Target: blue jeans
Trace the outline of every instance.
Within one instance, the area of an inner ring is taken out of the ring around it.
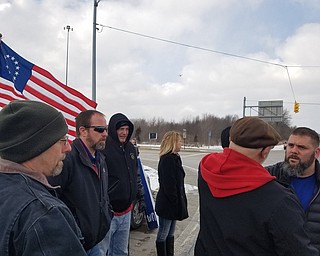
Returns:
[[[176,223],[176,220],[170,220],[160,217],[159,218],[159,226],[156,241],[159,242],[165,242],[168,237],[173,237],[174,235]]]
[[[103,240],[99,243],[100,253],[101,256],[128,256],[128,249],[129,237],[131,217],[131,210],[129,212],[121,216],[113,216],[111,223],[110,228],[107,234]]]
[[[88,256],[100,256],[98,243],[97,245],[96,245],[92,248],[86,252]]]

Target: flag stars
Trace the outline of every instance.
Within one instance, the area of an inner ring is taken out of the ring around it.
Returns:
[[[15,68],[15,72],[13,73],[10,70],[9,62],[6,66],[5,66],[9,74],[11,75],[13,74],[12,81],[14,82],[16,81],[19,74],[20,74],[19,71],[20,69],[19,62],[13,55],[12,57],[8,54],[4,56],[5,59],[10,61],[10,59]]]

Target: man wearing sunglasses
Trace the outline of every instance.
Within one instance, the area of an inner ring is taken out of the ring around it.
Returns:
[[[112,220],[110,229],[105,239],[100,243],[101,251],[101,255],[118,256],[128,255],[128,246],[131,216],[131,212],[133,205],[133,201],[136,199],[140,201],[140,205],[145,208],[143,187],[141,181],[139,173],[136,150],[133,144],[129,141],[134,129],[133,123],[122,113],[116,113],[110,118],[109,125],[109,135],[106,142],[106,147],[102,152],[105,156],[108,169],[109,181],[109,195],[111,204],[114,211],[114,216]]]
[[[104,157],[99,151],[105,148],[107,133],[107,129],[106,120],[103,114],[95,110],[87,110],[80,113],[76,118],[76,133],[77,137],[73,142],[71,146],[71,151],[66,157],[63,170],[60,175],[50,179],[51,185],[61,186],[59,196],[66,204],[70,209],[78,223],[84,237],[84,248],[89,256],[99,256],[99,248],[97,244],[104,238],[110,226],[112,216],[108,194],[108,177],[107,168]]]

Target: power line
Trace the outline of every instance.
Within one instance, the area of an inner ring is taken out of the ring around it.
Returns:
[[[286,65],[268,61],[247,57],[241,55],[229,53],[221,51],[214,50],[206,48],[178,42],[170,40],[152,36],[127,30],[114,27],[96,23],[96,25],[101,26],[103,30],[103,27],[108,28],[114,30],[131,34],[151,39],[168,43],[186,47],[195,49],[209,52],[228,56],[242,59],[261,63],[281,67],[285,69],[287,74],[289,83],[293,96],[293,97],[296,102],[296,99],[293,86],[291,81],[290,74],[288,68],[320,68],[320,65]]]
[[[320,68],[320,65],[286,65],[268,61],[247,57],[241,55],[229,53],[221,51],[206,48],[192,45],[161,38],[148,35],[131,31],[114,27],[96,23],[96,25],[114,30],[123,32],[143,37],[155,40],[173,44],[204,51],[220,54],[232,57],[239,58],[252,61],[258,62],[271,65],[279,66],[285,68],[292,67],[299,68]]]
[[[296,102],[296,99],[293,87],[292,85],[290,76],[289,71],[287,67],[285,67],[287,74],[289,82],[293,96],[293,97]]]

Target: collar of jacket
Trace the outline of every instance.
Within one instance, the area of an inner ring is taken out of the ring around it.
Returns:
[[[320,182],[320,165],[319,160],[316,160],[315,163],[315,172],[318,185]]]
[[[46,176],[43,174],[27,168],[26,167],[22,165],[8,160],[2,159],[0,159],[0,173],[13,174],[18,174],[25,175],[41,183],[47,187],[50,188],[54,189],[60,187],[54,187],[49,184]]]
[[[88,167],[95,171],[96,172],[94,165],[91,160],[90,157],[87,152],[85,148],[86,146],[81,142],[80,138],[76,138],[72,143],[72,147],[74,147],[77,151],[79,154],[80,159],[82,163],[83,164]],[[103,159],[101,155],[100,153],[98,158],[96,158],[96,167],[98,167],[99,163],[100,160],[101,162],[101,158]],[[97,153],[99,152],[98,150]]]
[[[261,164],[246,156],[236,151],[226,147],[222,153],[211,153],[203,158],[200,163],[200,169],[202,177],[206,181],[213,196],[221,198],[235,195],[251,191],[256,189],[271,181],[276,179],[276,177],[271,175]]]

